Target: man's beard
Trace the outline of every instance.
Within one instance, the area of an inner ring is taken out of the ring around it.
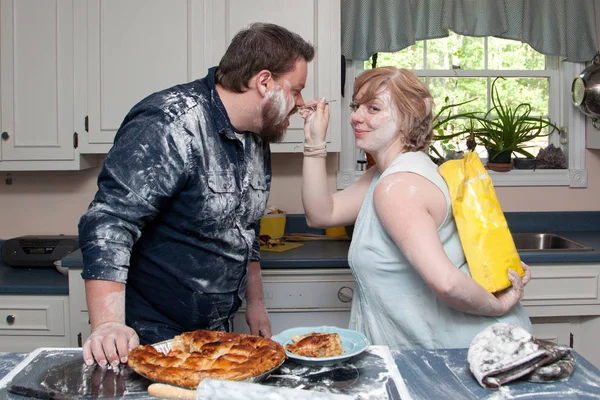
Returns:
[[[285,135],[287,129],[289,114],[282,119],[280,112],[280,108],[276,101],[269,99],[263,107],[261,111],[263,123],[259,136],[268,143],[277,143],[281,142]]]

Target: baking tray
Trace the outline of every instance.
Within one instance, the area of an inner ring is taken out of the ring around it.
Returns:
[[[54,399],[73,400],[106,398],[135,399],[144,399],[148,397],[147,388],[152,382],[136,373],[127,366],[121,366],[116,369],[102,367],[97,364],[88,367],[84,362],[81,348],[38,348],[32,352],[9,372],[0,382],[0,398],[7,398],[1,396],[8,396],[7,391],[18,395],[46,399]]]
[[[166,355],[172,348],[172,344],[176,339],[170,339],[164,341],[158,342],[151,345],[153,347],[157,350]],[[270,374],[275,371],[286,361],[285,357],[280,364],[269,370],[257,376],[240,381],[244,382],[259,382],[266,378]],[[172,383],[168,382],[160,381],[155,380],[139,372],[134,370],[138,374],[147,379],[153,382],[162,383],[183,388],[188,390],[192,388],[176,385]]]

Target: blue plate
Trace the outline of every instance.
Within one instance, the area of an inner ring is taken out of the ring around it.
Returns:
[[[285,348],[286,344],[293,343],[291,337],[308,334],[313,332],[326,333],[338,333],[340,336],[344,353],[340,356],[324,357],[317,358],[301,356],[285,350],[288,357],[299,363],[309,365],[327,365],[344,362],[352,357],[357,355],[367,349],[370,344],[367,339],[362,333],[352,330],[340,328],[332,326],[319,326],[317,327],[303,327],[291,328],[271,337],[271,339],[278,342]]]

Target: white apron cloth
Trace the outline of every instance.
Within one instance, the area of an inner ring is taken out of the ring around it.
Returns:
[[[446,183],[437,171],[437,167],[423,151],[401,154],[383,174],[378,173],[374,176],[356,221],[348,257],[350,266],[356,281],[350,323],[350,328],[364,333],[371,343],[377,345],[386,345],[393,349],[423,348],[427,349],[448,348],[468,348],[475,335],[488,326],[498,322],[504,322],[522,327],[528,331],[533,329],[524,308],[519,304],[503,317],[484,317],[464,313],[454,310],[437,297],[409,262],[386,232],[376,214],[373,203],[373,189],[381,177],[396,172],[411,172],[424,177],[436,185],[443,193],[447,203],[446,218],[438,230],[445,252],[456,267],[465,273],[469,272],[453,217]],[[411,233],[418,236],[419,231]]]

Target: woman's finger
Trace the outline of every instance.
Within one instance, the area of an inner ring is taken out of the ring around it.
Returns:
[[[521,265],[525,274],[523,278],[522,279],[523,281],[523,285],[525,285],[530,281],[531,277],[531,270],[529,266],[525,263],[521,261]]]

